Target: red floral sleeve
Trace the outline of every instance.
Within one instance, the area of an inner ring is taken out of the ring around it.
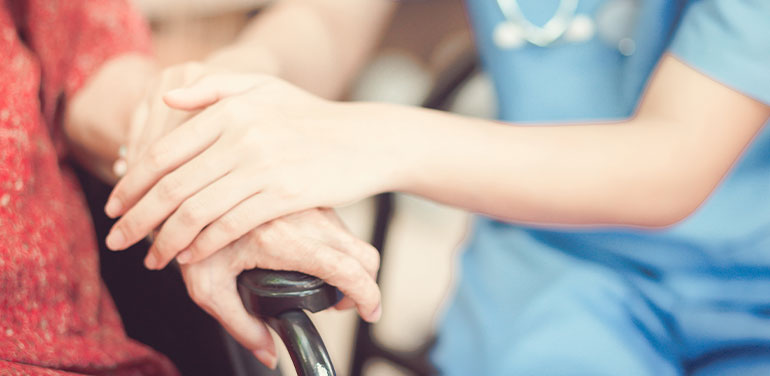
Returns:
[[[51,124],[60,98],[69,99],[104,62],[121,54],[135,52],[148,53],[151,47],[148,27],[141,16],[132,6],[129,0],[28,0],[19,3],[20,25],[28,44],[40,61],[42,72],[42,97],[44,113]]]
[[[179,375],[167,358],[127,338],[108,293],[99,277],[97,248],[86,204],[74,175],[57,154],[55,119],[62,99],[70,98],[104,62],[125,53],[150,51],[146,25],[126,0],[0,0],[0,141],[0,375],[64,375],[77,374],[100,375]]]

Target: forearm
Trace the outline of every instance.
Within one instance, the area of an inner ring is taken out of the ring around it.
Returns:
[[[391,153],[394,163],[382,158],[376,165],[397,184],[383,188],[407,191],[453,205],[512,221],[538,224],[664,226],[672,224],[692,213],[712,191],[770,116],[770,107],[731,89],[683,64],[673,57],[667,55],[654,75],[635,116],[625,121],[612,124],[573,124],[529,126],[507,125],[431,111],[383,105],[351,105],[352,111],[380,132],[377,143],[389,145],[379,153]]]
[[[705,155],[699,151],[698,139],[687,141],[677,137],[671,125],[645,120],[633,120],[612,124],[516,126],[506,125],[423,110],[393,110],[382,108],[373,118],[392,124],[404,124],[394,145],[393,155],[404,159],[396,163],[404,169],[392,172],[398,185],[390,188],[423,196],[448,204],[514,222],[537,224],[588,225],[623,225],[657,227],[673,223],[690,213],[710,192],[730,165],[731,161],[725,154],[738,154],[740,150],[726,150]],[[394,119],[401,116],[410,120]]]
[[[393,2],[384,0],[332,0],[282,0],[256,17],[235,43],[213,54],[207,59],[208,63],[243,72],[258,72],[274,74],[300,87],[327,98],[337,98],[344,92],[374,47],[395,6]]]
[[[142,55],[123,55],[106,62],[88,81],[67,104],[64,119],[64,130],[74,157],[89,170],[105,181],[111,182],[116,179],[112,171],[112,165],[117,158],[120,145],[124,145],[132,112],[143,94],[150,79],[157,72],[150,58]]]

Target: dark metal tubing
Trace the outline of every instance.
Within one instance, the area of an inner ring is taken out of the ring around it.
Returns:
[[[291,357],[298,376],[336,376],[335,371],[325,346],[320,336],[312,322],[303,310],[289,310],[273,318],[268,318],[267,322],[279,335],[286,346]]]

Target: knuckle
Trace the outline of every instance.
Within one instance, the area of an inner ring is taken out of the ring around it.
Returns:
[[[191,199],[183,203],[179,208],[177,212],[178,221],[182,225],[188,227],[198,227],[200,219],[203,215],[203,206],[196,201]]]
[[[195,259],[200,259],[205,258],[226,246],[230,242],[225,240],[229,237],[225,234],[220,233],[217,231],[213,231],[209,228],[198,236],[187,249],[190,251]]]
[[[191,244],[189,246],[187,249],[192,255],[193,259],[197,259],[204,255],[205,255],[205,249],[207,248],[203,248],[202,244],[202,238],[201,240],[195,241]]]
[[[163,236],[159,236],[153,243],[156,254],[161,259],[165,260],[172,251],[171,250],[173,247],[171,243],[167,237]]]
[[[354,284],[361,276],[362,271],[359,264],[351,258],[347,257],[341,257],[337,262],[335,266],[335,270],[334,274],[340,279],[340,283],[349,284]]]
[[[379,268],[381,264],[381,256],[377,249],[368,243],[364,243],[363,247],[365,248],[364,257],[364,261],[363,261],[368,268],[376,272]]]
[[[138,221],[133,218],[133,216],[126,216],[121,219],[121,230],[127,238],[134,238],[138,236],[140,231],[140,225]]]
[[[215,251],[216,237],[212,235],[210,231],[207,231],[200,234],[196,240],[187,248],[195,258],[201,258],[207,256]]]
[[[238,233],[240,226],[240,220],[237,215],[229,214],[221,217],[216,223],[215,229],[221,233],[229,235],[233,235]]]
[[[201,307],[209,309],[213,307],[212,299],[212,293],[210,284],[205,281],[201,279],[194,279],[188,285],[188,293],[193,301]]]
[[[159,172],[164,170],[166,166],[167,154],[167,149],[164,144],[160,143],[156,143],[148,152],[147,159],[150,170],[154,171]]]
[[[340,256],[332,253],[324,252],[317,254],[312,258],[307,258],[307,269],[306,273],[314,275],[337,287],[341,287],[339,284]]]
[[[157,186],[157,193],[160,198],[164,200],[169,200],[173,201],[181,198],[181,191],[182,185],[178,181],[173,175],[167,175],[160,180]]]
[[[251,236],[250,243],[254,250],[253,255],[259,262],[268,264],[272,267],[287,268],[295,267],[302,268],[303,264],[298,256],[297,252],[287,250],[287,243],[279,240],[272,231],[267,231],[260,229],[257,231],[252,231]]]
[[[264,225],[262,226],[252,230],[248,233],[245,236],[249,245],[253,247],[258,247],[261,241],[261,237],[263,236],[262,232],[264,231]]]
[[[260,227],[259,229],[250,233],[250,237],[253,245],[258,249],[269,249],[271,244],[271,234],[270,236],[271,228],[264,228]],[[263,226],[269,226],[268,224]]]
[[[184,245],[183,240],[179,233],[168,233],[162,232],[155,240],[153,244],[159,255],[161,259],[165,260],[174,257],[178,251],[182,249]]]

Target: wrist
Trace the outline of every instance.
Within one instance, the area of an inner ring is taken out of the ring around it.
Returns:
[[[391,191],[413,192],[415,186],[424,173],[422,166],[428,161],[429,149],[423,146],[422,140],[426,124],[419,123],[418,109],[384,103],[340,102],[346,123],[352,127],[351,133],[358,144],[362,159],[367,165],[362,173],[371,174],[373,182],[373,194]]]
[[[67,103],[63,121],[63,131],[71,147],[72,153],[88,168],[104,177],[102,171],[110,171],[112,163],[118,158],[118,150],[127,140],[130,117],[157,71],[157,68],[152,60],[146,56],[132,54],[118,57],[105,63]]]

